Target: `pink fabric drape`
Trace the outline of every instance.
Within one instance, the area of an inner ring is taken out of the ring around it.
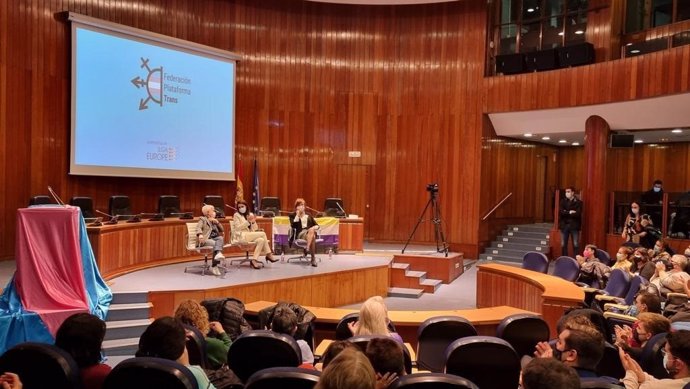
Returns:
[[[81,255],[79,243],[79,212],[77,207],[35,207],[18,210],[16,254],[17,270],[15,276],[15,284],[25,310],[39,314],[53,336],[65,318],[77,312],[88,312],[89,306],[81,264]]]

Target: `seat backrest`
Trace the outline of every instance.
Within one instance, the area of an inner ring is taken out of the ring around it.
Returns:
[[[547,273],[549,264],[548,258],[542,253],[536,252],[527,252],[523,257],[522,268],[542,273]]]
[[[628,291],[625,296],[624,300],[626,305],[631,305],[634,303],[635,297],[640,291],[647,287],[648,281],[639,275],[635,275],[631,278]]]
[[[95,217],[94,210],[93,201],[91,197],[81,196],[76,196],[71,198],[70,205],[74,206],[79,207],[84,218],[91,218]]]
[[[597,375],[601,376],[612,377],[619,380],[625,376],[625,370],[620,359],[618,348],[606,341],[605,345],[603,357],[597,365],[596,368]]]
[[[302,358],[300,349],[295,340],[290,336],[273,332],[269,330],[251,330],[243,333],[233,341],[228,352],[228,365],[242,382],[246,382],[251,375],[260,370],[272,367],[298,367],[302,362]]]
[[[417,364],[420,370],[426,370],[438,373],[442,372],[445,365],[445,350],[452,342],[458,339],[469,336],[476,336],[477,332],[475,328],[469,320],[458,316],[436,316],[426,320],[418,327],[417,337],[418,341],[416,354],[417,356]]]
[[[247,381],[244,387],[246,389],[271,389],[275,388],[290,389],[312,389],[316,384],[321,374],[320,372],[312,369],[306,369],[294,367],[275,367],[261,370],[253,374]]]
[[[663,365],[663,350],[666,343],[666,339],[667,333],[661,333],[651,337],[642,349],[639,362],[643,370],[648,373],[659,379],[670,378]]]
[[[262,212],[262,215],[268,216],[272,216],[269,213],[273,213],[272,217],[273,216],[280,216],[281,204],[281,200],[277,197],[261,197],[260,211]],[[264,215],[264,211],[269,212]]]
[[[34,205],[57,204],[56,203],[52,198],[52,197],[45,195],[38,195],[30,198],[29,202],[29,206]]]
[[[197,365],[205,369],[211,368],[208,360],[205,337],[200,330],[195,327],[184,324],[184,327],[187,332],[186,341],[186,347],[191,365]]]
[[[213,205],[215,208],[217,218],[225,218],[224,208],[225,210],[225,203],[223,197],[219,195],[206,195],[203,200],[203,203],[209,205]]]
[[[457,375],[468,379],[480,388],[514,388],[518,386],[520,370],[520,360],[517,354],[510,344],[504,340],[495,337],[485,336],[471,336],[454,341],[446,351],[446,360],[445,373]]]
[[[109,214],[114,216],[123,215],[131,215],[132,213],[131,207],[130,200],[128,196],[120,195],[115,195],[110,197],[109,202]]]
[[[198,251],[198,247],[197,228],[197,222],[191,223],[185,223],[187,230],[185,236],[186,237],[185,242],[185,248],[190,251]]]
[[[610,255],[604,250],[597,248],[594,254],[597,259],[604,264],[608,266],[612,265]]]
[[[400,377],[387,387],[390,389],[478,389],[478,387],[468,379],[455,375],[440,373],[416,373],[414,374]]]
[[[567,256],[561,256],[555,260],[554,264],[553,275],[572,282],[576,281],[579,275],[580,270],[580,266],[574,258]]]
[[[72,357],[65,351],[53,345],[40,343],[27,342],[15,346],[4,353],[0,358],[0,372],[12,372],[18,375],[25,389],[41,389],[45,388],[70,389],[81,387],[81,380],[78,366]]]
[[[608,295],[618,297],[624,297],[627,293],[630,288],[630,276],[628,272],[621,269],[613,269],[610,274],[609,279],[604,290],[606,291]]]
[[[519,356],[528,355],[533,355],[537,343],[544,341],[548,341],[550,333],[549,327],[542,317],[532,314],[515,314],[507,317],[502,320],[497,329],[497,337],[507,341],[514,349]]]
[[[324,212],[325,216],[336,217],[346,217],[345,212],[340,208],[344,209],[343,202],[341,198],[327,198],[324,203]]]
[[[596,378],[580,378],[580,388],[595,389],[621,389],[625,387],[619,384],[612,382],[614,380],[604,377],[598,377]]]
[[[159,195],[158,209],[158,213],[162,213],[165,217],[169,217],[173,214],[180,214],[180,201],[178,195]]]
[[[386,337],[381,335],[358,335],[348,338],[347,340],[359,347],[362,352],[365,352],[369,341],[374,338],[381,338]],[[410,353],[408,349],[403,345],[402,350],[403,348],[404,367],[407,374],[411,374],[412,370],[412,362]]]
[[[174,361],[160,358],[144,357],[137,357],[121,361],[108,375],[103,385],[103,389],[150,389],[155,388],[178,389],[197,389],[199,386],[195,377],[191,371],[186,367]]]

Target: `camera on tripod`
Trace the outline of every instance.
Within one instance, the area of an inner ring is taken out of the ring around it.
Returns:
[[[437,193],[439,190],[438,184],[436,183],[431,183],[427,185],[426,190],[430,192],[431,193]]]

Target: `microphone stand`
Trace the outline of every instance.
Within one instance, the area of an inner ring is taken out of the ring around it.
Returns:
[[[107,222],[102,223],[104,224],[111,225],[118,224],[118,219],[117,217],[106,213],[96,209],[95,212],[105,216],[109,218],[110,220]]]

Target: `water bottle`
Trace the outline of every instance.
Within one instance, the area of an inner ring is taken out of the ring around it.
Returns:
[[[281,263],[284,263],[285,261],[284,251],[281,251],[281,255],[280,260]]]
[[[328,259],[331,260],[332,260],[333,253],[333,249],[334,248],[330,247],[328,253]]]

